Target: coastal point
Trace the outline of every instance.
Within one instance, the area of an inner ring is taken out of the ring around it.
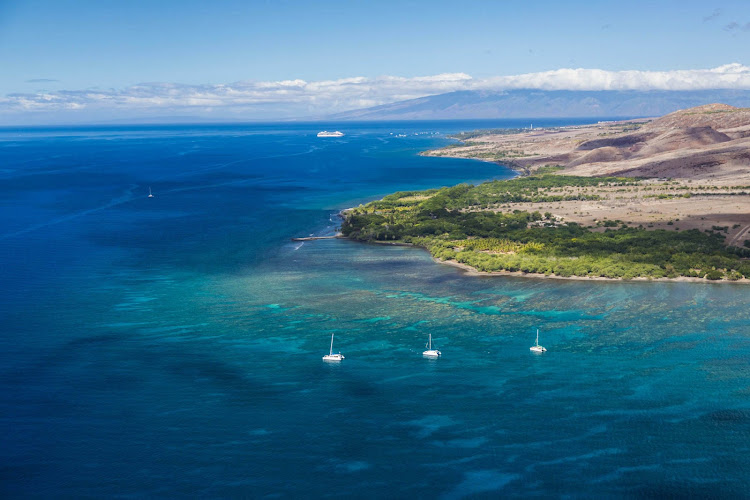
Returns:
[[[427,156],[465,158],[496,162],[519,170],[521,178],[419,192],[398,193],[345,212],[344,235],[363,240],[409,242],[426,248],[439,260],[479,272],[575,278],[719,280],[750,283],[750,117],[750,111],[717,103],[672,113],[660,118],[547,129],[481,131],[456,134],[457,144],[423,153]]]

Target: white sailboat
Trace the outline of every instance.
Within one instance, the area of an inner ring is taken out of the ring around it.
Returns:
[[[537,331],[536,342],[534,346],[530,347],[530,351],[538,353],[545,352],[548,350],[544,347],[539,345],[539,340],[538,342],[539,336],[539,331],[537,328]]]
[[[325,361],[333,361],[337,362],[342,360],[346,358],[340,353],[334,354],[332,350],[333,346],[333,341],[334,335],[332,332],[330,350],[328,355],[325,355],[321,358]]]
[[[155,196],[152,193],[151,186],[149,186],[149,193],[148,198],[152,198]]]
[[[432,349],[431,340],[431,334],[429,334],[428,340],[428,344],[425,346],[429,349],[423,352],[423,357],[433,357],[435,358],[441,356],[441,352],[440,351],[436,349]]]

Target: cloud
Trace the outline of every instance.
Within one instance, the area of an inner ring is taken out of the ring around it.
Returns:
[[[30,79],[25,81],[25,83],[51,83],[58,82],[60,81],[56,79],[42,78],[37,78],[35,79]]]
[[[11,114],[83,112],[106,114],[205,113],[249,119],[272,117],[278,118],[321,115],[459,90],[501,90],[524,89],[561,90],[671,90],[750,89],[750,67],[734,63],[710,69],[663,71],[609,71],[598,69],[559,69],[551,71],[477,79],[463,73],[448,73],[430,76],[410,77],[389,76],[344,78],[335,80],[307,81],[300,79],[273,81],[245,81],[223,84],[190,85],[175,83],[144,83],[120,89],[100,89],[66,90],[10,94],[0,98],[0,114]]]
[[[545,72],[489,78],[477,85],[481,87],[510,89],[531,88],[546,90],[695,90],[718,89],[750,89],[750,67],[734,63],[710,69],[663,71],[619,71],[615,72],[596,69],[562,69]]]
[[[729,24],[725,25],[724,30],[731,32],[743,31],[746,32],[750,31],[750,22],[743,24],[736,22],[730,22]]]
[[[717,8],[709,15],[704,17],[703,20],[704,23],[709,22],[715,19],[720,16],[721,16],[722,12],[721,9]]]
[[[358,77],[310,82],[298,79],[292,80],[257,82],[253,81],[242,81],[229,84],[207,85],[188,85],[176,83],[144,83],[121,89],[62,90],[53,92],[15,93],[0,99],[0,111],[32,112],[37,111],[60,111],[78,109],[108,109],[133,111],[158,109],[172,111],[186,109],[224,108],[238,111],[257,111],[263,108],[273,107],[284,116],[293,116],[345,110],[355,107],[364,107],[440,93],[468,87],[473,80],[470,76],[462,73],[455,73],[411,78],[392,76],[384,76],[373,78]]]

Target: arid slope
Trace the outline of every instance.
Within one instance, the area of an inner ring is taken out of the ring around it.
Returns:
[[[653,228],[714,230],[720,227],[727,236],[726,244],[742,246],[744,239],[750,239],[750,109],[731,107],[720,103],[675,112],[655,120],[601,123],[589,126],[527,131],[516,134],[491,134],[473,137],[464,144],[425,153],[432,156],[452,156],[495,161],[531,174],[543,166],[557,166],[561,175],[638,177],[649,179],[628,190],[601,190],[601,200],[594,202],[568,201],[512,207],[516,209],[549,211],[562,219],[593,226],[605,219]]]

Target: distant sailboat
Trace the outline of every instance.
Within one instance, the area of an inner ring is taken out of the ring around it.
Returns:
[[[537,328],[537,331],[536,342],[534,346],[530,347],[530,351],[539,353],[543,352],[545,352],[548,350],[544,347],[539,345],[539,340],[538,342],[539,336],[539,331]]]
[[[436,349],[432,349],[431,342],[431,334],[429,334],[428,340],[428,344],[425,346],[429,349],[423,352],[423,357],[433,357],[435,358],[441,356],[441,352],[440,351]]]
[[[152,186],[149,186],[149,193],[148,198],[152,198],[155,196],[152,194],[151,187]]]
[[[346,358],[340,353],[334,354],[332,350],[333,346],[333,341],[334,335],[332,332],[330,350],[328,355],[325,355],[321,358],[325,361],[340,361],[344,359]]]

